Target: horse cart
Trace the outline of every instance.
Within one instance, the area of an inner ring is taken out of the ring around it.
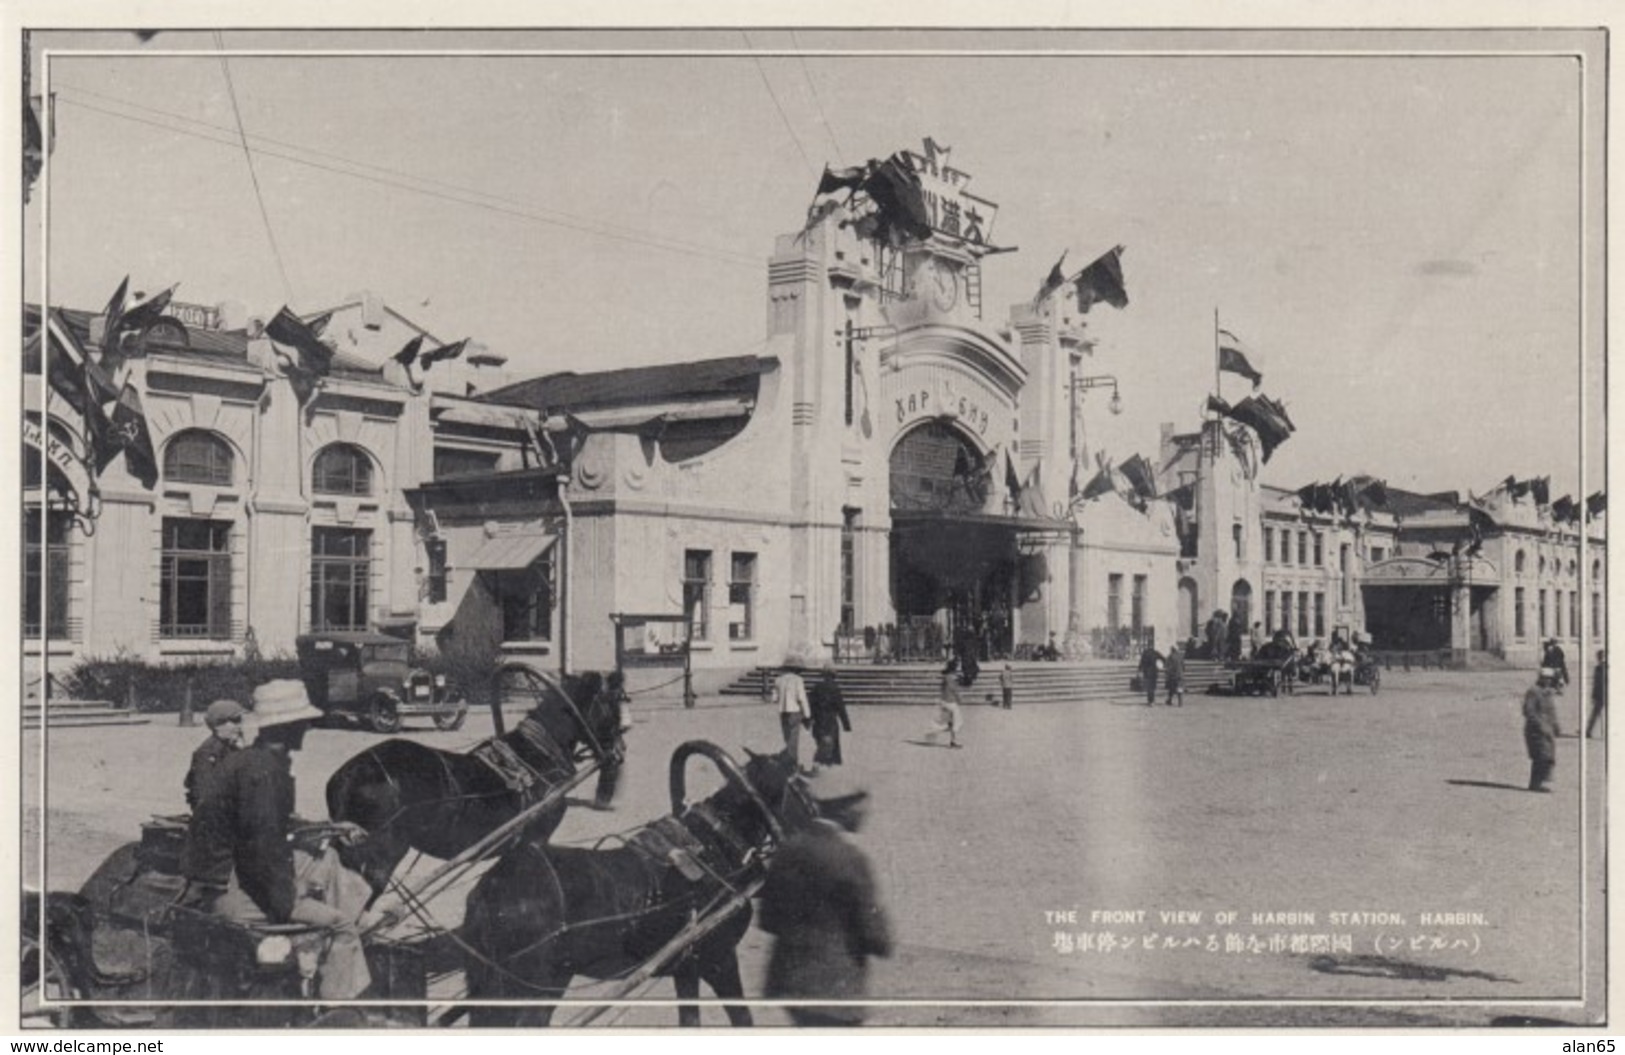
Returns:
[[[1283,694],[1292,695],[1298,679],[1298,662],[1295,654],[1280,655],[1261,655],[1249,660],[1240,661],[1230,666],[1232,692],[1237,695],[1265,695],[1277,697]]]

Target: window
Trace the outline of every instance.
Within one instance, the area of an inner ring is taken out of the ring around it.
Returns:
[[[1323,535],[1316,531],[1313,536],[1313,554],[1314,564],[1318,567],[1324,565]]]
[[[1235,557],[1239,560],[1244,558],[1243,526],[1239,524],[1233,524],[1232,529]]]
[[[425,541],[425,548],[428,568],[426,578],[426,600],[430,603],[443,603],[448,597],[447,576],[447,545],[444,539],[432,538]]]
[[[1538,617],[1539,633],[1542,638],[1546,638],[1548,631],[1547,604],[1547,591],[1542,589],[1538,591]]]
[[[348,444],[334,444],[325,448],[317,455],[313,470],[313,491],[318,494],[364,496],[372,494],[372,464],[366,453],[359,448]]]
[[[1384,547],[1376,546],[1371,547],[1371,559],[1372,563],[1379,563],[1385,559],[1386,555],[1386,551]]]
[[[1341,575],[1339,592],[1340,604],[1346,608],[1350,603],[1351,577],[1350,573],[1351,563],[1351,548],[1349,544],[1345,543],[1339,547],[1339,570]]]
[[[1264,598],[1264,616],[1265,632],[1272,635],[1276,626],[1276,595],[1274,591],[1266,591]]]
[[[731,570],[729,586],[729,639],[736,641],[751,641],[754,636],[754,604],[757,556],[753,553],[733,553],[731,559]],[[851,624],[848,604],[843,600],[843,626],[850,630]]]
[[[1314,595],[1314,635],[1318,638],[1325,636],[1325,593],[1317,591]]]
[[[1520,586],[1515,588],[1514,611],[1515,637],[1522,638],[1526,636],[1525,599],[1525,588]]]
[[[1121,606],[1122,600],[1123,578],[1122,574],[1110,574],[1108,580],[1107,613],[1107,624],[1110,629],[1118,629],[1121,625]]]
[[[1308,540],[1307,533],[1300,531],[1297,537],[1297,563],[1305,566],[1308,562]]]
[[[1141,632],[1145,626],[1145,610],[1147,597],[1148,579],[1147,575],[1135,575],[1133,579],[1133,590],[1131,598],[1131,626],[1135,633]]]
[[[1263,530],[1264,562],[1273,562],[1275,559],[1275,553],[1274,549],[1275,533],[1274,529],[1266,526]]]
[[[25,513],[24,536],[25,567],[24,632],[31,638],[65,639],[69,633],[69,538],[73,518],[66,512],[52,511],[45,514],[43,527],[46,538],[41,542],[42,525],[40,509],[31,509]]]
[[[1526,556],[1524,551],[1520,549],[1515,553],[1515,573],[1521,576],[1525,573],[1526,565]]]
[[[313,630],[362,630],[367,628],[371,532],[363,529],[315,527],[312,536],[311,626]]]
[[[176,435],[165,447],[163,477],[168,481],[228,487],[233,481],[233,458],[230,446],[217,435],[203,430],[187,430]]]
[[[1293,595],[1291,591],[1282,591],[1280,598],[1280,628],[1290,634],[1292,627],[1292,601]]]
[[[435,447],[433,457],[433,475],[436,480],[491,473],[497,470],[500,455],[495,452],[468,450],[453,448]]]
[[[856,539],[855,534],[857,514],[856,510],[845,510],[843,516],[841,543],[841,601],[840,624],[843,631],[849,634],[855,629],[855,570],[856,556],[855,551]]]
[[[690,624],[690,640],[695,641],[709,641],[709,592],[711,573],[711,555],[710,551],[686,550],[684,558],[683,598],[685,616]]]
[[[1603,635],[1601,616],[1602,611],[1601,604],[1602,597],[1600,592],[1593,590],[1590,596],[1591,604],[1591,633],[1594,638],[1599,638]]]
[[[502,615],[504,641],[546,641],[551,639],[551,619],[553,604],[552,561],[539,559],[524,569],[488,572]]]
[[[1307,637],[1309,633],[1309,593],[1305,591],[1299,591],[1297,601],[1298,637]],[[1302,537],[1300,534],[1300,546]]]
[[[1569,637],[1580,637],[1578,592],[1570,590],[1569,595]]]
[[[230,522],[181,518],[164,518],[162,525],[160,604],[160,636],[166,638],[191,638],[230,639],[231,588]]]

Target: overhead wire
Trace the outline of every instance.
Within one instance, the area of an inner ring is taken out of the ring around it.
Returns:
[[[752,56],[767,92],[775,107],[786,129],[809,170],[820,171],[820,167],[814,164],[791,123],[769,79],[759,56],[755,54],[754,48],[747,33],[741,29],[741,36],[744,40],[747,48],[752,51]]]
[[[300,153],[256,147],[255,151],[262,157],[272,157],[299,165],[413,193],[599,237],[690,256],[759,269],[762,260],[742,253],[658,236],[647,237],[615,230],[604,223],[555,212],[551,215],[530,205],[471,188],[378,166],[259,135],[248,137],[260,143],[274,143]],[[68,87],[58,103],[221,145],[237,147],[236,141],[111,109],[71,97],[75,92],[104,99],[99,93]],[[177,114],[118,100],[120,104],[224,133],[231,130]],[[386,174],[382,177],[326,164],[299,154],[323,157]],[[442,193],[417,184],[445,186],[456,193]],[[476,196],[490,201],[472,200]]]
[[[287,300],[291,302],[294,297],[284,260],[269,217],[254,161],[244,128],[239,105],[225,50],[222,34],[216,29],[214,36],[220,54],[219,59],[234,117],[239,138],[262,220],[284,289]]]
[[[821,123],[835,150],[835,158],[839,161],[846,160],[846,155],[824,109],[816,86],[793,28],[790,32],[792,43],[796,49],[798,60],[811,95],[818,111]]]

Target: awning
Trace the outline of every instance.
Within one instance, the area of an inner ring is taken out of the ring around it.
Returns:
[[[456,567],[485,571],[508,570],[520,570],[526,568],[554,544],[556,536],[549,534],[531,534],[500,535],[488,539],[467,559],[453,562]]]

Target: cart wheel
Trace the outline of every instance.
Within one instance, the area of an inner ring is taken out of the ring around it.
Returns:
[[[24,1024],[47,1024],[56,1028],[72,1028],[78,1024],[73,1007],[41,1007],[43,1000],[57,1001],[80,997],[72,983],[65,965],[53,951],[42,948],[33,936],[23,935],[21,946],[20,977],[21,982],[20,1013],[19,1021]]]
[[[369,710],[369,721],[374,731],[386,735],[399,731],[401,723],[395,701],[384,695],[379,695],[373,700]]]
[[[436,727],[443,731],[455,731],[463,725],[466,718],[467,710],[466,703],[458,701],[454,707],[448,708],[436,713],[433,720]]]

